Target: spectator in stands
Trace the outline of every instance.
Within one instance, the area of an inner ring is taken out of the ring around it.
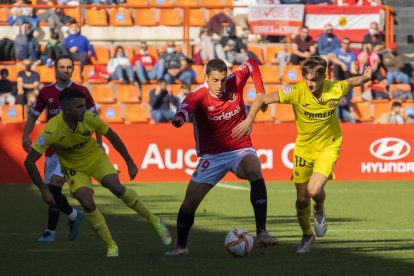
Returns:
[[[392,102],[391,107],[391,111],[387,113],[382,114],[375,122],[375,123],[382,124],[404,124],[403,114],[402,110],[402,106],[400,102]]]
[[[226,31],[227,35],[225,35],[220,39],[219,43],[215,46],[217,57],[226,62],[227,66],[230,67],[236,64],[240,64],[248,59],[247,46],[241,38],[237,37],[234,24],[226,26]]]
[[[405,123],[408,124],[414,124],[414,108],[410,106],[409,106],[407,107],[406,107],[404,111],[406,118]]]
[[[72,21],[69,27],[69,31],[70,35],[64,39],[64,44],[73,60],[80,61],[81,65],[81,72],[83,72],[83,68],[85,64],[90,64],[90,57],[94,56],[95,54],[93,46],[91,45],[89,41],[85,36],[81,35],[79,26],[78,26],[76,21]]]
[[[183,53],[176,50],[176,46],[174,41],[168,41],[166,46],[167,46],[165,51],[160,53],[160,59],[164,60],[165,64],[166,72],[164,75],[164,79],[166,80],[168,84],[173,84],[175,79],[177,79],[188,84],[192,83],[195,77],[194,73],[190,67],[189,60],[185,57]]]
[[[177,98],[179,103],[182,103],[183,101],[186,97],[191,91],[191,86],[185,83],[181,83],[180,91],[177,95],[176,98]]]
[[[25,69],[19,72],[17,78],[17,90],[18,102],[21,104],[27,104],[29,108],[34,104],[36,100],[36,96],[38,95],[40,86],[40,75],[36,72],[32,71],[32,62],[29,58],[23,61]]]
[[[149,103],[152,109],[151,112],[152,117],[155,122],[169,122],[170,118],[174,116],[175,112],[171,110],[171,105],[177,108],[179,104],[178,99],[174,97],[169,89],[165,80],[158,80],[157,83],[156,88],[149,92]]]
[[[318,54],[324,58],[326,60],[328,60],[328,54],[334,51],[335,49],[340,48],[340,44],[339,40],[333,32],[333,28],[332,24],[329,23],[324,26],[325,32],[318,37],[317,47],[318,45]]]
[[[337,111],[338,113],[338,117],[342,123],[343,122],[355,123],[355,119],[352,117],[351,113],[353,108],[351,103],[352,95],[354,93],[350,92],[352,93],[348,93],[343,97],[342,97],[338,105]]]
[[[53,66],[54,64],[54,60],[58,57],[62,55],[68,55],[68,52],[65,47],[63,43],[59,41],[59,33],[57,32],[52,32],[51,35],[50,40],[47,42],[45,51],[41,58],[43,64],[49,66]]]
[[[378,23],[376,22],[371,22],[370,24],[370,28],[368,32],[364,37],[362,43],[364,44],[369,43],[376,47],[378,46],[378,51],[384,48],[384,35],[379,27]]]
[[[195,64],[200,65],[204,65],[203,61],[208,61],[214,58],[215,58],[215,44],[213,40],[211,35],[208,30],[207,27],[201,27],[199,32],[199,36],[194,39],[194,56]]]
[[[283,72],[283,68],[288,64],[289,64],[291,56],[289,52],[288,51],[286,46],[282,46],[280,51],[278,51],[276,55],[271,61],[278,65],[278,74],[279,78],[282,78]]]
[[[132,66],[135,67],[137,76],[140,84],[146,84],[150,83],[150,80],[159,80],[164,77],[165,67],[165,63],[163,59],[161,59],[157,62],[155,57],[148,53],[148,47],[146,41],[141,41],[139,48],[139,53],[132,58],[131,63]]]
[[[107,67],[107,72],[111,75],[111,79],[114,80],[118,80],[122,83],[133,83],[134,81],[134,73],[132,67],[128,58],[126,57],[125,52],[122,46],[117,46],[112,57],[109,61]]]
[[[349,38],[344,38],[341,43],[341,48],[338,48],[328,55],[329,59],[334,65],[334,76],[336,80],[344,80],[349,78],[357,72],[353,71],[356,66],[356,58],[354,53],[349,50],[350,42]]]
[[[30,32],[30,27],[28,23],[24,22],[19,28],[19,33],[16,37],[14,42],[14,46],[16,58],[20,60],[24,60],[30,58],[34,61],[38,60],[40,56],[40,46],[36,39],[34,38],[33,33]]]
[[[15,22],[18,26],[22,26],[24,23],[28,23],[30,27],[29,32],[29,33],[33,33],[35,29],[36,29],[38,25],[38,21],[34,18],[34,13],[33,8],[29,6],[30,4],[22,0],[16,0],[15,5],[14,3],[13,7],[10,12],[11,15],[8,20],[9,24],[9,25],[13,25]]]
[[[316,54],[316,47],[315,42],[312,37],[308,35],[308,31],[309,31],[308,27],[304,26],[301,31],[301,33],[294,38],[293,43],[293,54],[292,52],[290,63],[294,65],[298,65],[304,60]]]
[[[49,27],[51,33],[58,33],[63,25],[57,12],[56,8],[52,7],[45,9],[41,9],[37,11],[37,15],[40,21],[43,22],[48,22]],[[51,6],[56,5],[56,1],[48,0],[43,1],[43,3],[39,3],[37,0],[37,4],[43,4]]]
[[[4,68],[0,72],[1,77],[0,82],[0,106],[2,106],[6,104],[7,103],[11,105],[15,105],[16,99],[14,95],[15,93],[15,87],[13,83],[8,79],[8,70]]]
[[[397,81],[404,84],[409,84],[409,76],[402,71],[405,65],[401,57],[397,51],[398,47],[396,43],[391,44],[389,49],[386,50],[382,57],[383,65],[385,66],[387,73],[386,72],[387,86],[395,83]]]
[[[225,28],[229,25],[235,25],[234,21],[232,19],[232,13],[231,9],[226,8],[225,10],[224,8],[224,12],[216,13],[209,21],[207,25],[208,32],[212,34],[216,34],[220,37],[224,35]]]
[[[365,43],[367,44],[363,44],[363,50],[362,52],[358,54],[357,58],[358,64],[358,72],[359,74],[364,71],[364,67],[366,66],[370,66],[373,72],[372,75],[372,80],[382,80],[383,78],[380,68],[380,63],[381,61],[379,56],[377,52],[373,50],[373,45],[369,43]]]

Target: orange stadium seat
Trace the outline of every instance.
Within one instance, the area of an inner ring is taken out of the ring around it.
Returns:
[[[358,102],[354,104],[354,112],[358,121],[365,122],[372,122],[373,118],[373,108],[371,103],[369,102]]]
[[[149,92],[154,89],[155,89],[156,85],[154,84],[143,84],[141,88],[141,102],[149,102]]]
[[[159,53],[158,50],[156,46],[148,46],[148,54],[153,56],[153,58],[154,56],[157,62],[158,60]]]
[[[270,93],[275,92],[280,89],[283,89],[284,87],[283,85],[279,84],[267,84],[266,83],[265,88],[266,93]]]
[[[119,8],[115,9],[111,9],[109,19],[110,17],[110,25],[113,26],[133,26],[133,24],[131,14],[129,9]]]
[[[256,55],[258,58],[261,64],[264,64],[263,51],[262,47],[258,46],[248,46],[248,51],[249,51]]]
[[[295,120],[295,115],[293,110],[293,106],[289,104],[275,104],[275,122],[279,123],[288,122],[294,122]]]
[[[262,79],[264,83],[278,83],[280,79],[280,78],[278,75],[278,66],[276,65],[260,65],[259,68],[261,73]]]
[[[206,24],[205,10],[203,9],[191,9],[189,13],[189,20],[190,26],[205,26]]]
[[[133,47],[128,46],[124,46],[120,45],[123,47],[126,57],[131,61],[134,56],[135,53]],[[111,49],[111,52],[110,50],[112,57],[115,53],[116,47],[115,47]]]
[[[1,120],[3,124],[14,123],[19,123],[24,122],[23,110],[23,106],[21,105],[4,105],[0,107],[1,109]]]
[[[198,6],[198,0],[175,0],[175,5],[180,6]]]
[[[125,112],[125,122],[128,123],[146,123],[150,120],[147,116],[147,110],[145,105],[143,104],[126,104],[125,106],[124,104]]]
[[[195,83],[200,84],[204,82],[204,65],[193,65],[192,68],[196,73]]]
[[[361,102],[362,102],[362,86],[355,86],[357,87],[353,87],[353,92],[354,92],[353,96],[351,100],[352,103]]]
[[[233,4],[232,0],[200,0],[200,6],[204,7],[213,6],[229,5],[233,5]]]
[[[182,24],[182,17],[181,13],[179,9],[171,8],[173,9],[160,9],[160,20],[159,24],[165,26],[181,26]]]
[[[152,5],[169,6],[173,6],[175,4],[175,0],[150,0],[150,4]]]
[[[121,110],[120,106],[116,104],[103,104],[99,106],[100,112],[100,117],[101,117],[103,121],[110,123],[119,123],[123,122]]]
[[[116,98],[118,102],[125,103],[139,103],[139,91],[137,86],[131,85],[126,85],[120,84],[116,86]]]
[[[391,99],[393,99],[393,97],[394,91],[399,90],[404,91],[411,92],[411,86],[408,84],[391,84],[389,87],[389,94]]]
[[[98,26],[108,26],[108,17],[107,13],[105,9],[86,9],[85,16],[85,25]]]
[[[145,6],[143,5],[147,6],[149,4],[149,0],[126,0],[126,4],[130,6],[136,5]]]
[[[246,104],[250,104],[255,100],[256,96],[256,90],[253,84],[246,84],[243,90],[243,99]]]
[[[0,26],[3,25],[8,25],[7,18],[8,20],[7,12],[7,8],[0,8]]]
[[[63,14],[70,17],[74,18],[78,24],[78,25],[82,25],[82,21],[81,12],[80,8],[64,8],[63,10]]]
[[[269,46],[265,47],[265,60],[267,63],[276,64],[273,60],[273,58],[275,58],[278,52],[282,50],[283,48],[283,46]]]
[[[74,68],[71,80],[77,83],[82,83],[83,81],[82,82],[82,77],[81,73],[80,66],[79,64],[75,64],[74,67]]]
[[[36,66],[35,70],[40,76],[40,82],[43,83],[51,83],[55,82],[55,72],[53,67],[43,66]]]
[[[269,105],[267,110],[266,111],[266,112],[259,111],[256,116],[254,122],[258,122],[262,123],[269,122],[274,122],[274,115],[273,117],[274,111],[274,105]]]
[[[93,85],[91,89],[91,93],[93,98],[95,102],[100,103],[115,103],[115,100],[113,94],[113,90],[111,86],[107,84],[103,84],[101,85]]]
[[[172,95],[177,96],[181,91],[181,84],[170,84],[169,87],[171,90]]]
[[[374,120],[377,120],[382,114],[387,113],[391,111],[391,101],[390,103],[387,99],[386,101],[373,101],[371,102],[373,110]]]
[[[289,83],[291,84],[299,82],[303,80],[302,73],[301,75],[301,70],[299,65],[286,65],[283,69],[282,83]]]
[[[156,17],[155,10],[150,8],[146,8],[142,9],[135,9],[134,16],[134,24],[140,26],[157,26],[158,24]]]
[[[93,64],[105,64],[105,65],[109,62],[110,56],[108,48],[100,47],[94,47],[95,54],[96,55],[91,58]]]
[[[24,70],[24,66],[19,64],[20,65],[16,64],[17,65],[12,65],[7,67],[9,74],[8,79],[13,82],[16,82],[17,80],[17,76],[20,71]]]

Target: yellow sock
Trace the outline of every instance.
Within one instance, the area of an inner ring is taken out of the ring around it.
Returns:
[[[323,210],[324,208],[324,201],[320,202],[314,202],[313,205],[314,212],[317,213]]]
[[[310,222],[311,216],[311,206],[308,206],[308,207],[302,210],[297,209],[297,216],[299,224],[303,232],[303,235],[311,235],[313,232],[311,226],[311,220]]]
[[[106,245],[115,244],[115,241],[113,241],[111,234],[106,224],[105,220],[103,216],[97,208],[96,210],[90,213],[86,213],[86,216],[89,223],[93,229],[97,234],[105,243]]]
[[[139,197],[135,190],[134,190],[127,187],[126,188],[125,194],[120,197],[127,206],[137,212],[137,213],[151,222],[155,221],[156,217],[144,204]]]

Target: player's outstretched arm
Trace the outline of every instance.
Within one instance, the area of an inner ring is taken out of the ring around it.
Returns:
[[[263,105],[267,105],[271,103],[274,103],[279,102],[279,95],[277,91],[276,92],[265,94],[258,94],[256,98],[251,106],[248,114],[245,120],[244,120],[232,130],[232,137],[237,139],[238,140],[242,138],[242,137],[251,133],[251,128],[255,118],[258,112],[262,107]]]
[[[359,76],[351,78],[344,80],[348,83],[349,87],[349,90],[347,91],[351,91],[353,87],[362,85],[370,80],[371,80],[372,75],[372,71],[371,67],[367,66],[365,66],[363,74]]]
[[[49,189],[47,185],[45,185],[41,177],[37,167],[35,163],[42,155],[33,149],[31,149],[25,159],[24,164],[27,172],[36,186],[38,187],[40,191],[42,196],[42,200],[46,203],[50,205],[55,205],[55,203],[54,198]]]
[[[23,134],[22,139],[22,146],[24,150],[28,153],[30,152],[32,141],[30,137],[29,136],[32,132],[36,123],[36,121],[38,117],[34,114],[31,112],[30,112],[27,120],[24,126]]]
[[[96,140],[98,144],[102,146],[102,135],[99,133],[95,133],[96,137]],[[99,113],[96,109],[92,112],[95,114],[99,116]]]
[[[109,129],[104,135],[110,142],[113,146],[121,155],[125,161],[128,167],[128,171],[130,178],[130,180],[134,179],[138,172],[138,168],[132,158],[129,154],[125,145],[117,134],[110,128]]]

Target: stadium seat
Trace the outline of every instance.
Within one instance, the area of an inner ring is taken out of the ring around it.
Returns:
[[[150,4],[152,5],[167,6],[171,6],[171,7],[175,4],[175,0],[150,0]]]
[[[278,64],[272,60],[276,57],[277,53],[283,49],[283,46],[268,46],[266,47],[265,48],[265,60],[267,63],[276,64]]]
[[[24,70],[24,66],[20,64],[15,64],[17,65],[12,65],[7,67],[9,74],[8,79],[13,82],[16,82],[17,80],[17,76],[20,71]]]
[[[151,56],[155,57],[156,61],[158,61],[158,58],[159,54],[158,50],[156,46],[148,46],[148,54],[153,55]]]
[[[357,120],[363,122],[372,122],[373,118],[373,108],[370,102],[358,102],[354,104],[354,110],[356,117]]]
[[[387,113],[391,111],[391,102],[390,102],[387,100],[383,101],[371,101],[373,111],[374,119],[375,120],[377,120],[382,114]]]
[[[66,17],[67,16],[74,18],[78,24],[79,25],[81,26],[82,25],[82,21],[81,12],[80,8],[65,8],[63,9],[63,13]]]
[[[253,84],[247,84],[244,86],[243,93],[243,99],[245,103],[249,105],[250,104],[255,100],[257,93],[256,95],[256,90]]]
[[[119,123],[123,122],[120,105],[116,104],[101,104],[99,108],[100,112],[100,116],[104,122],[111,123]]]
[[[283,68],[283,72],[282,81],[283,83],[287,83],[291,84],[299,82],[303,80],[303,79],[300,67],[299,65],[287,65]]]
[[[204,65],[193,65],[192,68],[196,73],[195,83],[200,84],[204,82]]]
[[[143,6],[147,6],[149,4],[149,0],[126,0],[126,4],[130,6],[137,5]]]
[[[181,84],[170,84],[169,87],[171,90],[172,95],[177,96],[181,91]]]
[[[354,92],[353,96],[351,100],[352,103],[360,102],[364,101],[362,99],[362,86],[355,86],[357,87],[353,87],[353,92]]]
[[[155,13],[155,10],[150,8],[146,8],[142,9],[135,9],[134,16],[134,24],[138,26],[157,26],[158,24]]]
[[[411,92],[411,86],[408,84],[391,84],[389,87],[389,91],[390,99],[393,99],[394,95],[394,91],[400,90],[401,91],[406,91]]]
[[[143,84],[141,87],[141,103],[146,102],[148,103],[149,101],[149,92],[154,89],[155,89],[156,85],[154,84]]]
[[[260,65],[259,68],[261,73],[262,79],[264,83],[278,83],[280,82],[280,78],[278,75],[278,66],[276,65]]]
[[[175,5],[180,6],[198,6],[198,0],[175,0]]]
[[[71,80],[74,82],[79,83],[83,83],[80,67],[79,63],[74,65],[74,69],[73,71]]]
[[[219,13],[223,13],[224,11],[224,9],[220,9],[214,8],[216,9],[208,9],[209,20],[210,19],[215,15]]]
[[[4,26],[8,25],[7,18],[8,20],[7,12],[7,8],[0,8],[0,26]]]
[[[200,6],[204,7],[213,6],[229,5],[233,5],[233,4],[232,0],[200,0]]]
[[[43,83],[51,83],[55,82],[55,72],[53,67],[43,66],[36,66],[35,70],[33,70],[40,74],[40,82]]]
[[[124,106],[125,118],[125,122],[128,123],[146,123],[150,120],[147,116],[147,110],[145,105],[143,104],[127,104],[125,105]]]
[[[107,13],[105,9],[98,9],[92,8],[94,9],[86,9],[85,16],[85,25],[98,26],[108,26],[108,17]]]
[[[116,86],[116,96],[117,102],[126,103],[139,103],[139,91],[137,86],[131,85],[126,85],[120,84]]]
[[[280,85],[276,84],[267,84],[266,83],[265,88],[266,93],[270,93],[275,92],[280,89],[283,89],[284,87],[285,86],[278,84]]]
[[[91,94],[95,102],[100,103],[115,103],[115,100],[113,96],[113,90],[111,86],[107,84],[104,84],[100,85],[92,85],[91,90]]]
[[[129,9],[119,8],[115,9],[111,9],[109,19],[110,17],[110,25],[113,26],[133,26],[133,24],[131,14]]]
[[[273,117],[274,111],[274,105],[269,105],[268,108],[264,113],[260,110],[257,114],[255,118],[254,122],[258,122],[262,123],[269,122],[274,122],[274,115]]]
[[[1,120],[3,124],[14,123],[20,123],[24,122],[23,110],[23,106],[21,105],[4,105],[0,107],[1,109]]]
[[[93,64],[105,64],[105,65],[109,62],[110,56],[108,48],[100,47],[94,47],[95,54],[96,55],[91,58]]]
[[[275,104],[275,122],[279,123],[290,122],[294,122],[295,120],[295,115],[293,110],[293,106],[289,104]]]
[[[190,26],[205,26],[206,24],[205,10],[203,9],[191,9],[189,13],[189,20]]]
[[[262,65],[263,64],[265,63],[263,56],[263,51],[262,47],[258,46],[248,46],[248,51],[249,51],[256,55]]]
[[[182,15],[180,10],[178,9],[173,8],[171,9],[160,9],[160,19],[159,24],[165,26],[182,26]]]

